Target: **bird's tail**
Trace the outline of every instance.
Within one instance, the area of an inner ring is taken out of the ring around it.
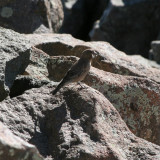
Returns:
[[[64,81],[61,81],[58,85],[52,92],[53,96],[54,95],[65,85]]]

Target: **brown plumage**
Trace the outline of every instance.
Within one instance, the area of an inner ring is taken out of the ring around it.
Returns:
[[[79,82],[83,80],[89,71],[91,66],[91,63],[94,51],[90,49],[86,49],[88,50],[83,51],[81,58],[76,62],[73,65],[68,71],[64,77],[56,88],[56,89],[52,91],[52,93],[53,95],[57,93],[62,87],[70,83]]]

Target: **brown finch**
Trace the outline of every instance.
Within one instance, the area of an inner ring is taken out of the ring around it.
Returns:
[[[94,54],[96,53],[95,51],[90,49],[87,49],[83,51],[82,55],[78,61],[73,64],[73,65],[68,71],[64,77],[58,85],[52,92],[53,95],[57,93],[62,87],[70,83],[79,82],[83,80],[89,71],[91,66],[91,62]]]

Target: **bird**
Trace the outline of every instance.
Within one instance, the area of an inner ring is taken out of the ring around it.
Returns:
[[[65,75],[63,79],[62,79],[58,85],[52,92],[53,96],[54,95],[63,87],[71,83],[79,82],[83,80],[85,78],[89,71],[91,66],[92,59],[96,53],[96,51],[91,49],[87,49],[83,51],[81,56],[79,60],[74,63]]]

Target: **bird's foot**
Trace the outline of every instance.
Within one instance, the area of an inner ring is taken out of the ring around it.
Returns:
[[[78,82],[76,83],[82,87],[77,90],[80,90],[86,88],[82,86],[80,82]]]

